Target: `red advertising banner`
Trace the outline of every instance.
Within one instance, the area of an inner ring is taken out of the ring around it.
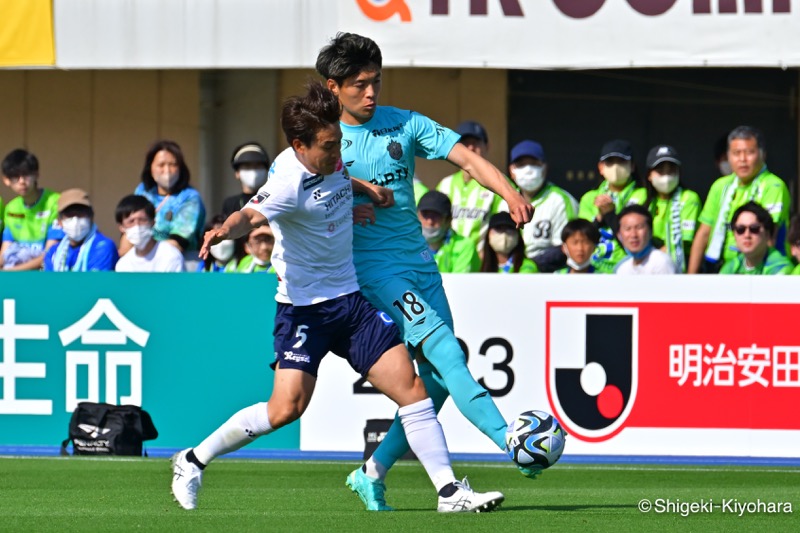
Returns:
[[[627,427],[757,429],[800,430],[800,305],[787,304],[717,303],[604,303],[547,302],[546,346],[547,394],[553,411],[572,436],[589,442],[606,440]],[[572,335],[550,335],[556,331],[571,331]]]

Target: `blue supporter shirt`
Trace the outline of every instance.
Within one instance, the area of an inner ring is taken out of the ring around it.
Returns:
[[[135,189],[134,194],[146,197],[156,208],[156,215],[154,229],[154,238],[159,241],[168,240],[170,235],[176,235],[185,239],[188,243],[187,250],[197,250],[202,242],[203,231],[206,215],[204,204],[198,191],[191,187],[187,187],[177,194],[164,196],[159,194],[156,186],[146,190],[141,182]]]
[[[97,232],[91,244],[88,254],[86,265],[86,271],[113,271],[116,264],[119,258],[116,244],[113,240]],[[66,268],[71,271],[75,265],[78,258],[81,247],[77,247],[67,246]],[[58,246],[52,246],[45,254],[43,267],[45,271],[55,271],[53,260]]]
[[[389,208],[376,208],[376,223],[354,226],[353,251],[359,283],[363,284],[410,270],[434,273],[438,272],[436,263],[422,235],[415,202],[413,179],[415,168],[415,156],[430,159],[445,159],[460,138],[457,133],[416,112],[379,105],[372,119],[361,125],[353,126],[342,123],[342,159],[352,176],[393,190],[395,205]],[[356,195],[355,204],[370,202],[366,195]]]

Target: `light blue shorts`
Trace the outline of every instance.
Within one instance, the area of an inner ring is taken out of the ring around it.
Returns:
[[[438,272],[432,273],[411,271],[374,281],[361,286],[362,294],[377,308],[387,313],[400,328],[404,343],[415,348],[433,332],[443,324],[453,330],[453,318],[443,286],[441,276]]]

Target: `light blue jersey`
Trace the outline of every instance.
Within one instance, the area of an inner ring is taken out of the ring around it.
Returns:
[[[408,271],[437,273],[437,266],[422,235],[415,202],[413,180],[416,156],[430,159],[445,159],[460,138],[458,134],[415,112],[387,106],[378,106],[371,120],[359,126],[353,126],[342,123],[342,158],[352,176],[394,190],[395,206],[386,209],[376,208],[376,222],[365,227],[358,225],[354,227],[353,247],[355,264],[360,285]],[[356,204],[369,201],[363,194],[355,198]]]

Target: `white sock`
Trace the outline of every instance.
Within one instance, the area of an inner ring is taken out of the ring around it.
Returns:
[[[193,450],[195,455],[200,462],[207,465],[216,457],[235,451],[252,442],[258,437],[270,433],[273,429],[270,424],[268,416],[268,402],[261,402],[245,408],[236,413],[197,446]]]
[[[444,486],[457,480],[452,470],[444,433],[436,415],[433,402],[430,397],[413,404],[399,408],[398,412],[410,447],[414,452],[425,469],[438,492]]]
[[[376,479],[384,480],[386,476],[387,472],[387,468],[374,459],[374,454],[368,458],[364,465],[366,475]]]

